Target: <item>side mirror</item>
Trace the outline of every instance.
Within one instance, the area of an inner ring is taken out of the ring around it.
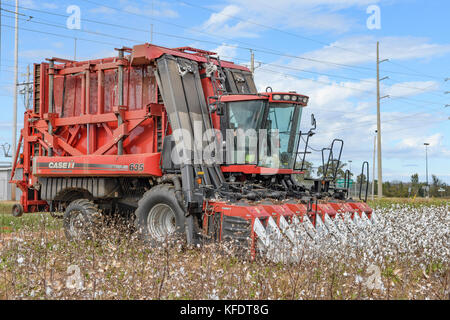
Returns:
[[[220,101],[220,97],[214,97],[216,96],[212,97],[208,97],[208,101],[210,113],[215,113],[219,116],[224,116],[225,114],[225,104],[221,102]],[[210,101],[213,100],[215,101]]]
[[[224,116],[225,114],[225,104],[220,102],[218,102],[217,105],[216,114],[219,116]]]
[[[314,114],[311,114],[311,123],[312,129],[310,130],[315,130],[316,128],[316,123],[317,125],[316,120]]]

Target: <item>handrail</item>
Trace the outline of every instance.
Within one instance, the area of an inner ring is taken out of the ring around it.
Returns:
[[[361,180],[359,194],[359,199],[362,200],[362,189],[364,173],[364,169],[365,167],[367,168],[366,175],[367,173],[366,188],[365,193],[364,202],[367,202],[368,197],[369,181],[369,164],[366,160],[362,165]]]
[[[347,169],[345,172],[344,177],[344,189],[346,189],[346,198],[348,198],[348,197],[350,186],[351,173],[350,170]]]
[[[343,151],[344,141],[340,139],[334,139],[330,147],[328,148],[323,148],[322,151],[322,161],[324,173],[323,177],[324,181],[326,179],[328,175],[328,170],[331,162],[332,166],[334,162],[336,160],[337,160],[337,163],[332,174],[332,181],[336,181],[337,175],[341,161],[342,151]],[[336,143],[340,143],[339,156],[338,158],[334,159],[334,153],[333,151]],[[324,153],[325,149],[330,151],[328,159],[326,166],[325,167]]]
[[[323,148],[321,152],[322,154],[322,164],[323,176],[323,180],[327,180],[326,179],[328,175],[328,170],[330,159],[331,158],[333,158],[332,152],[332,148]],[[325,151],[328,150],[329,152],[328,160],[326,166],[325,163],[324,151]]]

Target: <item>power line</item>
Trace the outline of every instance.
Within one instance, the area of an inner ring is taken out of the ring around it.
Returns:
[[[341,78],[345,79],[366,82],[373,82],[368,80],[352,78],[348,77],[329,74],[312,71],[305,70],[286,66],[277,65],[270,63],[265,63],[263,64],[273,65],[274,67],[278,67],[288,69],[301,71],[307,73],[316,74],[325,76]],[[82,32],[110,38],[118,39],[140,43],[141,41],[134,39],[119,37],[108,34],[87,30],[79,30]],[[31,23],[40,24],[62,29],[66,29],[67,28],[62,26],[43,22],[35,21],[31,21]],[[132,28],[132,30],[144,32],[148,32],[145,30],[143,30]],[[206,42],[215,44],[220,46],[220,43],[216,43],[209,41],[204,41]],[[155,33],[167,36],[172,36],[164,33],[159,33],[155,32]],[[111,24],[106,25],[121,27],[117,25]],[[186,39],[186,37],[174,36],[180,38]],[[187,38],[191,40],[197,41],[197,39]],[[4,16],[8,18],[14,18],[9,16]],[[243,59],[235,59],[238,60],[245,60]],[[38,10],[41,11],[43,10]]]
[[[237,48],[245,50],[251,50],[262,53],[286,57],[290,58],[297,59],[324,64],[332,65],[342,67],[353,68],[371,71],[375,71],[375,69],[366,67],[350,65],[341,63],[334,62],[299,56],[294,55],[281,52],[275,50],[257,46],[249,43],[234,39],[223,37],[223,35],[219,35],[192,28],[192,26],[186,26],[177,24],[152,17],[153,20],[176,27],[185,30],[190,30],[195,32],[204,34],[215,38],[220,37],[229,41],[237,42],[251,47],[243,47],[235,45],[219,44],[220,45],[233,48]],[[88,0],[82,0],[82,1],[93,4],[101,6],[115,10],[124,12],[128,14],[148,19],[148,15],[139,14],[135,12],[131,12],[128,10],[121,9],[103,4],[94,1]],[[412,75],[407,73],[392,71],[387,71],[387,72],[400,74],[407,75]],[[196,39],[190,39],[192,40],[201,42],[204,40]],[[432,77],[440,79],[442,79],[438,77]]]
[[[359,54],[361,53],[354,51],[350,49],[334,45],[318,40],[300,35],[295,33],[280,29],[276,27],[270,26],[257,22],[246,19],[241,18],[236,16],[227,14],[199,5],[193,4],[189,2],[183,1],[176,1],[178,2],[195,8],[199,8],[216,14],[224,16],[241,21],[241,22],[245,22],[261,27],[271,30],[286,34],[292,36],[302,39],[321,44],[323,45],[335,47],[343,50]]]
[[[424,75],[431,78],[441,79],[440,77],[437,77],[425,74],[421,72],[419,72],[409,67],[405,66],[402,64],[389,60],[388,62],[394,65],[396,65],[406,69],[412,71],[416,73],[416,75],[422,75],[422,76]]]
[[[393,122],[402,120],[413,117],[417,117],[417,116],[426,114],[428,113],[421,112],[415,114],[396,118],[388,120],[383,121],[386,122]],[[351,128],[358,128],[362,127],[367,126],[367,124],[373,125],[376,124],[371,121],[368,121],[364,122],[357,122],[358,125],[352,125]],[[284,75],[289,76],[293,78],[298,78],[298,77],[274,71],[271,71],[271,72]],[[348,130],[349,126],[345,126],[347,127],[341,129],[330,131],[333,132],[338,132],[346,130]],[[355,112],[339,112],[342,113],[356,114]],[[329,112],[329,110],[328,110],[317,108],[317,110],[323,110]],[[311,79],[305,79],[313,81],[317,82],[321,82]],[[329,85],[331,84],[327,83],[325,84]],[[357,88],[352,88],[355,89]],[[367,92],[370,93],[372,92]]]
[[[333,133],[352,130],[356,128],[358,129],[363,127],[367,127],[368,125],[373,126],[371,125],[376,125],[376,122],[370,121],[367,121],[363,122],[356,122],[356,125],[353,124],[350,126],[347,125],[330,131],[328,130],[327,129],[327,133]],[[401,121],[410,118],[414,118],[421,115],[425,115],[427,113],[421,112],[419,113],[418,113],[406,116],[399,117],[387,120],[383,120],[383,123],[388,123]],[[418,121],[423,121],[422,119],[418,119]],[[438,121],[444,121],[444,119],[440,120]]]
[[[73,39],[76,37],[72,37],[65,35],[58,34],[37,30],[29,29],[21,27],[19,27],[19,30],[22,30],[36,33],[50,35],[63,38],[68,38]],[[77,40],[81,40],[83,41],[101,44],[112,46],[115,46],[116,44],[106,42],[95,40],[81,38],[77,37]],[[11,28],[14,29],[14,27],[9,25],[2,24],[3,27]]]
[[[430,88],[435,86],[437,84],[436,82],[432,84],[423,88],[420,88],[407,85],[403,85],[396,83],[392,84],[395,85],[398,87],[416,90],[419,91],[423,91],[424,93],[433,95],[441,97],[443,93],[442,92],[442,91],[438,89],[430,90]],[[395,81],[397,80],[391,79],[389,76],[388,80]],[[441,92],[441,94],[433,93],[435,92]],[[396,81],[399,82],[401,81]]]
[[[116,36],[111,35],[94,31],[83,29],[84,30],[79,30],[80,32],[87,33],[104,37],[112,38],[120,40],[130,41],[133,42],[140,43],[143,41]],[[34,21],[28,21],[31,23],[49,26],[56,28],[62,29],[66,30],[67,28],[64,26],[48,23],[44,22]],[[14,17],[2,15],[5,17],[8,18],[12,18]],[[24,19],[19,19],[22,20]],[[81,38],[76,38],[79,39]]]
[[[332,77],[344,78],[344,79],[357,81],[373,83],[373,81],[363,79],[359,79],[348,77],[329,74],[311,71],[306,70],[292,67],[273,64],[263,62],[266,64],[276,67],[288,69],[301,71],[303,72],[321,75]],[[119,37],[108,34],[87,30],[81,30],[81,32],[92,34],[100,36],[129,41],[140,43],[139,40],[122,37]],[[66,29],[65,27],[57,25],[44,22],[34,21],[29,22],[33,23],[50,26],[52,27]],[[414,89],[421,90],[421,88],[417,88],[409,87]],[[92,41],[94,40],[80,39],[86,41]],[[435,102],[426,102],[428,103],[439,104]],[[105,43],[103,42],[95,41],[98,43]],[[420,102],[424,102],[425,101],[416,100]],[[8,16],[4,17],[13,18]],[[403,85],[397,85],[400,87]],[[400,96],[396,98],[401,98]],[[415,100],[409,99],[413,101]],[[61,36],[63,35],[58,35]],[[242,60],[244,59],[239,59]]]
[[[329,76],[333,77],[333,76],[345,78],[358,81],[362,81],[371,82],[370,80],[358,79],[327,74],[323,73],[309,71],[291,67],[286,67],[277,65],[273,65],[275,66],[312,73]],[[67,38],[66,36],[59,34],[52,33],[40,31],[32,30],[24,28],[19,28],[21,29],[33,32],[37,32],[50,35]],[[82,30],[85,32],[101,36],[112,37],[110,38],[118,39],[117,37],[107,34],[97,32],[93,32],[88,30]],[[401,97],[393,96],[394,98],[422,102],[435,104],[440,105],[440,103],[421,100],[414,100],[410,98]],[[355,90],[371,94],[374,94],[369,91],[351,87],[338,85],[346,89]],[[96,40],[77,38],[79,40],[92,42],[111,45],[112,44]],[[35,23],[46,25],[53,27],[61,28],[61,26],[35,21],[30,22]],[[303,78],[306,80],[312,81],[325,84],[330,86],[330,83],[325,82],[307,78]],[[139,40],[131,39],[127,38],[118,38],[124,40],[139,42]],[[265,71],[274,72],[269,70],[265,69]],[[12,28],[12,26],[4,25],[8,27]],[[115,26],[121,27],[122,26],[115,25]],[[59,16],[67,17],[63,15]],[[115,24],[107,24],[109,25],[113,25]],[[139,30],[143,32],[143,30]]]
[[[236,48],[244,50],[251,50],[267,54],[286,57],[296,59],[305,60],[311,62],[337,66],[342,68],[359,69],[370,71],[374,71],[374,69],[360,66],[349,65],[335,62],[316,59],[293,55],[280,52],[270,49],[261,47],[234,39],[224,37],[221,35],[220,37],[229,41],[237,42],[251,47],[244,47],[236,45],[230,45],[214,41],[205,40],[159,32],[153,32],[153,33],[168,37],[188,40],[195,41],[233,48]],[[153,20],[179,28],[186,30],[187,29],[216,38],[219,36],[217,35],[190,27],[159,19],[152,17]],[[83,21],[110,26],[113,26],[119,28],[148,33],[148,30],[139,29],[116,24],[108,23],[90,19],[83,19]],[[148,19],[148,16],[127,10],[120,9],[116,7],[98,3],[94,1],[86,0],[81,0],[89,3],[124,12],[128,14]],[[27,10],[58,16],[67,18],[66,15],[59,14],[42,10],[24,7],[19,7],[26,10]],[[406,73],[386,70],[386,72],[408,75],[413,75]],[[432,78],[440,79],[437,76]],[[414,76],[418,76],[415,73]]]
[[[120,39],[130,41],[139,42],[141,41],[133,39],[125,38],[121,37],[121,38],[107,34],[97,32],[93,32],[88,30],[80,30],[83,32],[112,38],[116,39]],[[67,38],[66,36],[59,34],[51,33],[42,31],[32,30],[21,27],[20,29],[35,32],[51,35],[61,37]],[[65,29],[65,27],[47,23],[35,21],[29,21],[32,23],[40,24],[58,28],[62,28]],[[107,44],[109,45],[110,43],[87,39],[77,38],[77,39],[85,41],[95,42],[96,43]],[[358,79],[350,78],[354,80],[360,81],[362,79]],[[7,25],[3,25],[10,28],[12,28],[12,26]],[[312,73],[320,74],[322,73],[313,72]],[[7,16],[5,17],[12,18],[8,16]],[[196,39],[192,39],[190,40],[194,40]],[[327,74],[323,74],[321,75],[325,75]],[[75,37],[70,37],[73,38]],[[183,38],[185,37],[180,37]],[[220,43],[215,43],[218,44]],[[328,75],[331,76],[333,75]]]
[[[285,66],[261,61],[257,61],[262,65],[269,65],[275,67],[292,70],[297,71],[325,76],[336,78],[338,78],[355,81],[364,82],[368,83],[375,84],[375,80],[361,79],[344,76],[337,75],[307,70],[302,69],[289,66]],[[433,91],[437,91],[439,90],[435,90],[431,91],[427,89],[435,85],[436,84],[433,84],[425,88],[420,88],[399,84],[393,84],[397,86],[397,87],[406,88],[417,90],[432,94]],[[236,60],[246,61],[246,59],[233,58]],[[435,94],[433,95],[440,96],[442,95]]]
[[[68,37],[60,34],[51,33],[42,31],[33,30],[21,27],[19,29],[28,31],[33,32],[51,35],[61,37],[67,38]],[[374,94],[374,93],[366,90],[362,90],[360,89],[347,86],[343,86],[339,84],[335,83],[335,85],[337,85],[345,89],[354,90],[370,94]],[[423,102],[436,104],[440,105],[439,103],[420,100],[412,100],[411,98],[399,97],[393,96],[394,98],[408,100]],[[101,41],[93,40],[90,39],[76,38],[80,40],[91,42],[105,44],[110,44]],[[296,78],[300,78],[302,77],[295,76],[266,69],[262,69],[262,70],[274,73],[283,74],[281,75],[290,76]],[[330,83],[313,79],[305,78],[303,78],[303,79],[328,85],[332,85]],[[7,25],[3,25],[3,26],[11,28],[14,28],[11,26]],[[40,23],[35,21],[34,21],[33,23]],[[7,72],[12,72],[10,71],[4,71]]]
[[[372,95],[377,95],[374,92],[361,89],[349,86],[338,84],[340,83],[332,83],[318,80],[314,79],[306,78],[295,75],[290,74],[276,71],[264,68],[262,68],[259,70],[268,72],[282,75],[296,79],[301,79],[310,81],[327,85],[336,85],[343,88],[344,89],[353,90],[365,93]],[[443,103],[440,103],[433,101],[420,100],[409,98],[398,96],[391,95],[390,97],[393,98],[406,100],[408,101],[419,102],[443,106]]]
[[[282,33],[302,39],[321,44],[330,47],[338,48],[339,49],[357,54],[366,57],[367,53],[360,52],[352,49],[347,48],[315,39],[307,37],[275,27],[266,25],[259,22],[252,21],[247,19],[245,19],[232,15],[227,14],[199,5],[195,4],[185,1],[177,0],[177,2],[196,8],[198,8],[220,15],[235,19],[240,21],[245,22],[268,29]],[[422,73],[418,73],[414,69],[407,68],[415,72],[416,72],[416,76],[421,75],[427,77],[434,78],[442,80],[444,78],[424,74]],[[396,63],[391,62],[394,64],[401,65]],[[277,10],[277,7],[272,9]],[[91,2],[90,0],[86,2]],[[395,72],[387,71],[393,73]]]
[[[116,39],[120,39],[128,41],[132,41],[137,43],[141,42],[139,40],[126,38],[121,38],[107,34],[103,33],[86,30],[80,30],[83,32]],[[176,36],[164,33],[160,33],[154,32],[157,34],[172,37],[191,40],[196,41],[200,41],[210,43],[217,45],[223,45],[223,44],[216,42],[191,38],[182,37],[180,36]],[[59,28],[66,29],[66,28],[61,26],[42,22],[34,21],[30,21],[33,23]],[[316,72],[299,69],[297,70],[301,71],[328,76],[335,76],[333,75]],[[345,78],[358,81],[364,81],[364,80],[346,77],[340,76],[336,76],[338,77]],[[79,40],[90,41],[104,44],[106,43],[97,41],[85,39],[81,39]],[[116,25],[107,23],[107,25],[123,28],[123,26]],[[142,30],[133,28],[132,29],[136,31],[147,32],[146,30]],[[99,22],[92,20],[88,20],[92,22],[99,23]],[[62,35],[52,34],[53,35],[62,37]],[[55,14],[55,15],[67,17],[63,15]],[[37,10],[35,11],[44,12],[41,10]],[[236,47],[231,45],[230,45],[230,47]],[[297,69],[295,68],[289,68],[292,69]],[[45,34],[50,34],[49,32]],[[5,17],[12,18],[7,16]],[[28,30],[23,28],[21,29]],[[103,24],[105,23],[100,23]],[[247,49],[249,48],[244,48]],[[279,66],[282,67],[284,66]],[[290,67],[285,67],[288,68]]]

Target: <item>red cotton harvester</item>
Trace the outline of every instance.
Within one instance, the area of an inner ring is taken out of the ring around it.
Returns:
[[[348,171],[343,188],[335,182],[344,143],[336,139],[330,148],[322,149],[324,173],[320,179],[311,180],[309,188],[297,180],[297,175],[302,174],[309,141],[316,126],[314,116],[312,120],[313,128],[304,134],[300,130],[302,110],[307,106],[309,97],[293,92],[257,92],[252,73],[245,67],[219,59],[215,53],[187,47],[171,49],[148,44],[128,48],[117,49],[118,57],[86,61],[71,61],[55,58],[34,66],[34,91],[32,110],[26,110],[24,124],[15,157],[11,181],[22,190],[21,202],[13,207],[13,215],[20,216],[25,212],[62,212],[66,236],[73,240],[88,236],[101,217],[119,215],[130,219],[142,239],[155,246],[172,234],[182,236],[190,244],[199,244],[207,240],[232,241],[249,250],[252,259],[260,255],[280,262],[280,255],[268,252],[280,242],[293,248],[303,241],[318,242],[325,232],[340,241],[346,232],[357,227],[369,227],[377,221],[372,210],[364,201],[348,200]],[[299,152],[301,139],[305,142],[304,152]]]

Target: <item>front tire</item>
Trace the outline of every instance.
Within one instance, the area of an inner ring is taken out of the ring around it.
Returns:
[[[138,207],[135,213],[136,218],[135,225],[141,239],[147,242],[152,246],[156,247],[165,241],[171,238],[176,238],[186,240],[188,244],[192,244],[192,232],[189,232],[192,219],[187,218],[184,210],[180,207],[175,194],[175,188],[171,185],[163,184],[157,186],[146,192],[138,203]]]
[[[90,201],[86,199],[79,199],[71,202],[64,213],[63,222],[65,234],[68,240],[88,240],[93,238],[97,227],[99,227],[101,215],[98,211],[96,206]]]

